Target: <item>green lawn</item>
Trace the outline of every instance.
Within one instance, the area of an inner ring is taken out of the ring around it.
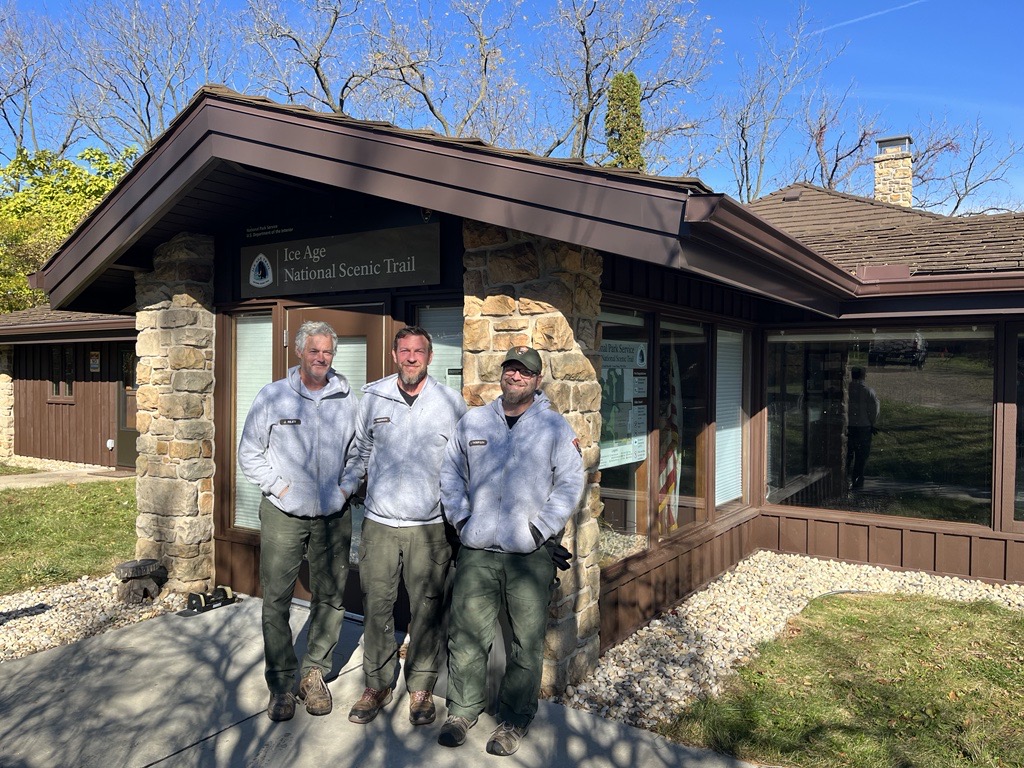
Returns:
[[[814,768],[957,768],[971,766],[1024,766],[1024,614],[987,603],[966,604],[919,597],[880,595],[835,595],[814,600],[802,614],[791,621],[782,639],[762,645],[759,656],[739,670],[720,696],[694,704],[661,730],[668,738],[692,745],[706,747],[757,763]]]
[[[114,565],[133,558],[136,539],[135,527],[136,511],[135,478],[120,481],[57,485],[30,489],[0,489],[0,594],[8,594],[32,587],[66,583],[84,575],[99,575],[110,573]]]
[[[29,468],[8,465],[6,464],[0,463],[0,476],[27,474],[35,473],[37,470]]]

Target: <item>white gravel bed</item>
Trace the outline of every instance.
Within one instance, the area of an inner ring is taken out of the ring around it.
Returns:
[[[183,610],[186,599],[184,595],[162,594],[155,601],[141,605],[127,605],[117,599],[116,590],[120,580],[112,574],[101,577],[83,577],[69,584],[38,588],[0,597],[0,663],[51,648],[72,643],[84,638],[173,611]]]
[[[758,552],[606,653],[586,682],[567,689],[561,703],[639,727],[652,728],[698,698],[719,693],[727,675],[755,655],[757,643],[778,637],[789,619],[802,611],[811,599],[829,592],[844,591],[915,594],[960,601],[989,600],[1015,610],[1024,610],[1024,585],[995,585],[980,581],[821,560],[800,556]]]

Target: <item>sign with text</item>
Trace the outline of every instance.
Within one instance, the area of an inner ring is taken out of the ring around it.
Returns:
[[[327,237],[264,244],[241,248],[241,275],[240,296],[244,298],[353,291],[434,284],[440,282],[440,229],[436,222]]]

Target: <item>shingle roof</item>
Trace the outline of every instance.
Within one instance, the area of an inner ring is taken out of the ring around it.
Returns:
[[[843,269],[853,272],[861,265],[907,265],[912,274],[931,274],[1017,270],[1024,269],[1024,213],[952,217],[898,206],[822,188],[806,183],[791,185],[750,203],[749,208],[760,217],[796,238]]]
[[[48,325],[102,321],[118,321],[123,322],[134,319],[123,315],[118,315],[90,312],[84,312],[60,310],[53,310],[47,303],[36,307],[0,315],[0,328],[6,329],[17,328],[32,328],[42,325]]]

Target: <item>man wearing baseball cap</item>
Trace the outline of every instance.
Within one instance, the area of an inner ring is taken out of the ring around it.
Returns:
[[[543,363],[536,349],[520,345],[509,350],[503,361],[500,383],[502,396],[489,405],[471,410],[460,420],[448,445],[441,471],[441,496],[446,517],[459,534],[461,546],[456,563],[448,636],[448,717],[439,734],[438,744],[459,747],[485,707],[487,666],[499,609],[503,609],[512,631],[511,645],[499,691],[498,725],[486,745],[488,753],[509,756],[517,750],[537,711],[543,664],[544,635],[555,566],[544,543],[558,535],[579,504],[584,488],[584,470],[578,440],[571,426],[540,390]]]

